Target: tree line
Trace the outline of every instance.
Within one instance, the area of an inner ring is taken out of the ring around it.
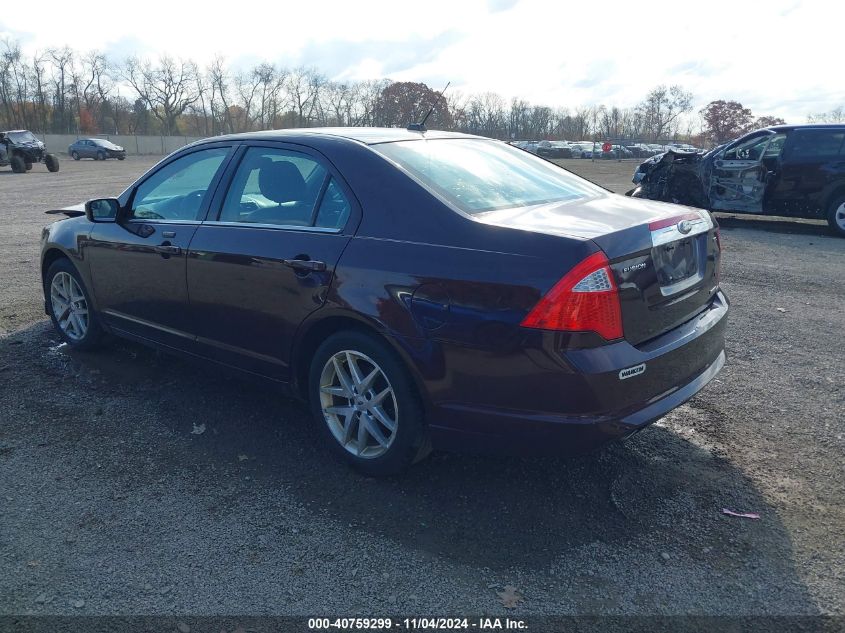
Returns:
[[[725,125],[719,118],[737,115],[732,108],[712,108],[714,101],[697,114],[693,113],[693,95],[679,86],[658,86],[647,93],[635,107],[588,105],[571,108],[532,104],[521,98],[507,100],[492,91],[473,95],[451,90],[442,95],[422,83],[384,80],[333,81],[313,66],[289,68],[265,61],[245,70],[233,70],[221,56],[203,68],[190,59],[177,59],[164,54],[157,61],[133,56],[118,62],[97,51],[78,52],[65,46],[25,56],[18,41],[7,39],[0,43],[0,129],[24,128],[39,132],[82,134],[151,134],[205,136],[265,129],[323,126],[404,126],[419,119],[433,106],[428,126],[506,139],[634,139],[650,141],[682,138],[699,142],[720,140],[725,130],[779,119],[746,115],[742,124]]]

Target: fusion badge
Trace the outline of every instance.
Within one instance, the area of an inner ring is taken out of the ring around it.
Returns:
[[[646,363],[641,363],[641,364],[627,368],[623,369],[619,373],[619,379],[622,380],[644,373],[646,369]]]

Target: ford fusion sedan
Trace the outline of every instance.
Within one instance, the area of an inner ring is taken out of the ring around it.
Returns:
[[[195,143],[165,158],[115,199],[99,199],[57,211],[72,217],[44,228],[41,258],[46,311],[61,337],[73,348],[95,348],[107,333],[233,368],[307,400],[326,444],[356,467],[374,476],[399,472],[434,448],[536,454],[578,453],[635,433],[698,393],[723,368],[728,302],[719,285],[720,246],[717,228],[707,211],[615,195],[547,161],[498,141],[452,133],[360,128],[277,131],[219,137]]]
[[[119,160],[124,160],[126,156],[125,149],[105,139],[91,138],[86,139],[79,139],[69,146],[68,153],[74,160],[79,160],[82,158],[91,158],[95,160],[105,160],[109,158],[116,158]]]

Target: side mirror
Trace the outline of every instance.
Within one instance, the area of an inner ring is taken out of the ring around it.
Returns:
[[[116,198],[91,199],[85,203],[85,214],[88,220],[92,222],[116,222],[120,208],[120,203]]]

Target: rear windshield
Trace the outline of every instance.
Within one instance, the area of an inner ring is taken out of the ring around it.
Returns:
[[[373,149],[396,163],[433,191],[464,212],[472,214],[487,211],[593,197],[602,193],[602,189],[549,162],[501,142],[481,139],[433,139],[374,144]]]

